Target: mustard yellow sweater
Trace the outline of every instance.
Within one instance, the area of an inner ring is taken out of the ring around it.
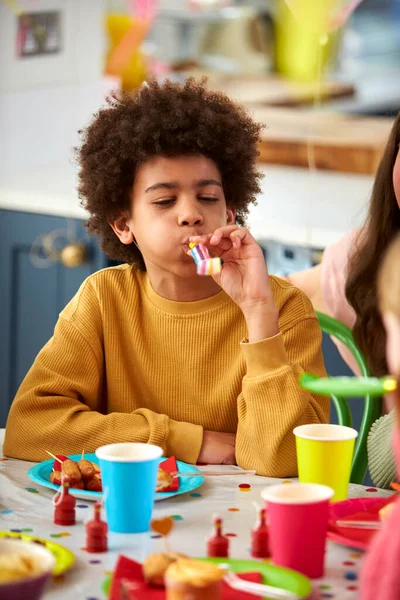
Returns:
[[[201,301],[181,303],[165,299],[155,293],[146,274],[126,265],[106,269],[90,276],[60,315],[53,336],[40,352],[17,393],[10,411],[6,429],[4,451],[7,456],[37,461],[47,458],[45,451],[68,454],[93,451],[102,444],[129,441],[148,442],[161,446],[166,454],[190,463],[196,463],[202,444],[203,429],[236,433],[236,461],[241,467],[254,469],[261,475],[284,477],[295,475],[297,470],[293,428],[302,424],[329,421],[329,399],[300,390],[298,383],[299,374],[304,370],[324,376],[320,329],[311,305],[303,293],[284,281],[271,277],[271,287],[280,314],[278,335],[255,343],[240,342],[247,336],[245,320],[238,306],[223,292]]]

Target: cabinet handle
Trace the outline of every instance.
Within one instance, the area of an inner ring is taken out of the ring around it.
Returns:
[[[74,268],[78,267],[82,265],[87,261],[88,255],[87,247],[81,242],[67,244],[59,253],[59,261],[65,266],[69,268]]]

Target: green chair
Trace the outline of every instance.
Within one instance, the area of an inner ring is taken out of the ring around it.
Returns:
[[[356,441],[354,456],[350,480],[353,483],[362,484],[364,479],[367,468],[367,439],[369,431],[372,425],[381,415],[381,399],[367,395],[364,398],[364,408],[362,420],[358,437]],[[356,361],[362,376],[369,377],[370,373],[363,355],[356,345],[351,330],[345,325],[339,321],[321,312],[316,312],[317,317],[322,331],[334,337],[346,346],[352,354]],[[331,397],[337,413],[339,424],[352,427],[352,417],[348,402],[345,398],[339,398],[333,395]]]

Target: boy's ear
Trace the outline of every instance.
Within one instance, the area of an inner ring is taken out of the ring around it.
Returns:
[[[386,356],[387,362],[391,375],[398,377],[400,374],[400,320],[394,313],[383,313],[382,318],[386,331]]]
[[[130,227],[129,222],[129,217],[128,213],[121,213],[121,216],[114,220],[109,219],[108,222],[112,229],[119,239],[123,244],[127,245],[131,244],[134,240],[134,235]]]
[[[232,208],[227,208],[227,225],[230,225],[235,224],[236,218],[236,209]]]

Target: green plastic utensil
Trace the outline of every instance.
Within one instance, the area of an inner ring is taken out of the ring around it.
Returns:
[[[332,394],[338,397],[354,396],[355,397],[368,395],[378,397],[395,390],[397,386],[396,380],[391,377],[376,378],[374,377],[329,377],[323,378],[307,373],[300,375],[300,387],[307,390],[315,393],[328,395]]]

